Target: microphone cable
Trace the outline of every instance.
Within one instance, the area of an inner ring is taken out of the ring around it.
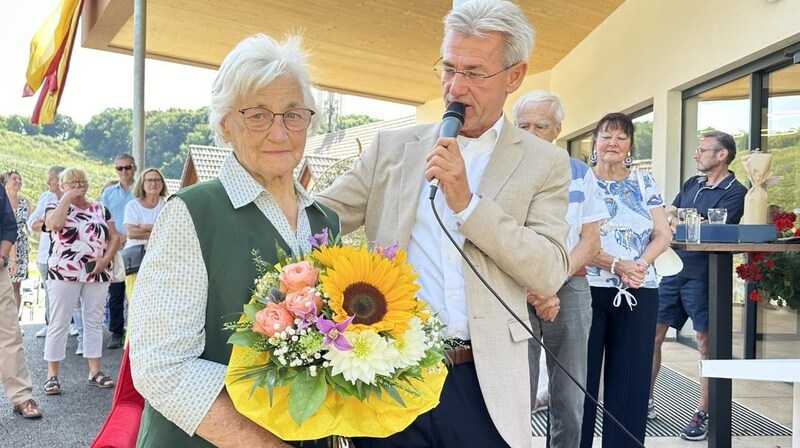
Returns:
[[[603,415],[609,417],[623,432],[627,436],[641,448],[645,448],[644,444],[637,439],[627,428],[596,399],[592,397],[583,385],[568,371],[564,367],[555,355],[545,346],[540,338],[536,336],[531,327],[525,324],[523,320],[519,317],[499,295],[483,276],[479,272],[446,228],[439,215],[436,209],[434,200],[437,186],[430,186],[430,202],[433,213],[440,227],[466,263],[477,277],[497,300],[530,335],[545,352],[547,356],[551,357],[556,364],[583,393],[583,394],[603,412]]]

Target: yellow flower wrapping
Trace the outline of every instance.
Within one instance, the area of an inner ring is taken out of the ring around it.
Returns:
[[[405,429],[419,415],[437,406],[448,369],[443,367],[432,373],[423,372],[424,381],[411,380],[419,396],[397,389],[407,407],[401,406],[386,393],[382,394],[380,399],[373,395],[363,402],[354,397],[343,398],[329,388],[325,400],[316,413],[303,422],[302,426],[298,426],[291,417],[288,408],[289,385],[274,389],[272,406],[267,389],[258,386],[250,396],[254,380],[240,380],[243,368],[266,363],[267,353],[263,352],[257,353],[250,348],[234,345],[225,380],[228,393],[238,411],[283,440],[312,440],[334,435],[349,437],[367,436],[372,437],[385,437]]]

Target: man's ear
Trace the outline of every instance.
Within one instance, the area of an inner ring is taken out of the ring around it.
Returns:
[[[558,139],[556,138],[560,135],[561,129],[562,131],[561,123],[559,123],[554,127],[555,131],[555,135],[553,140]]]
[[[518,89],[525,77],[527,73],[527,69],[528,63],[523,61],[518,63],[510,68],[509,71],[508,81],[506,85],[506,93],[508,94],[512,93]]]

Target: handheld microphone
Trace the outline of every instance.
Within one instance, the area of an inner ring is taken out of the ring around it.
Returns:
[[[452,138],[456,137],[464,123],[465,107],[462,103],[456,102],[451,102],[443,116],[441,125],[438,136]],[[435,196],[439,183],[439,179],[433,178],[430,183],[430,196],[431,200]]]

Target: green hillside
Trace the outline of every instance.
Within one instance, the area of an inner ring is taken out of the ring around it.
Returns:
[[[76,149],[78,140],[62,140],[42,135],[28,136],[0,129],[0,171],[4,172],[10,169],[18,170],[23,178],[23,185],[21,195],[31,201],[33,208],[40,193],[46,189],[45,179],[50,166],[56,165],[80,167],[87,171],[89,179],[89,198],[97,198],[100,188],[107,179],[116,177],[111,163],[104,163],[88,158]]]

